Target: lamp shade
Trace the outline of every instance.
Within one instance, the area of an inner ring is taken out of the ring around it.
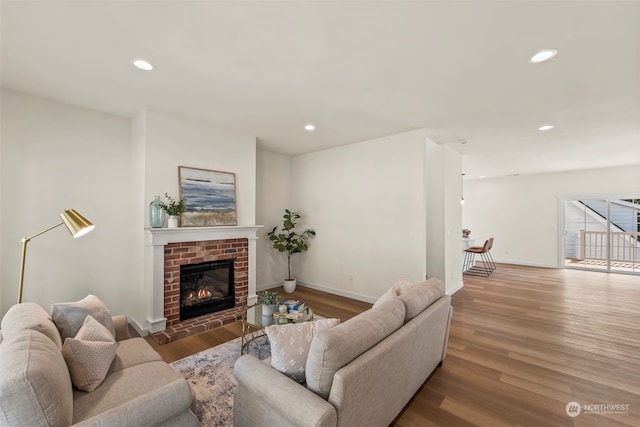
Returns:
[[[77,212],[73,209],[63,211],[60,215],[64,223],[73,237],[76,238],[88,233],[96,227],[92,223]]]

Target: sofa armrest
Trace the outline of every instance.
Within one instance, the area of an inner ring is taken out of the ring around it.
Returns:
[[[129,332],[128,322],[128,318],[124,315],[115,315],[117,316],[112,316],[112,320],[114,328],[116,335],[115,334],[116,341],[121,341],[132,338]]]
[[[237,360],[234,366],[234,375],[238,383],[234,398],[234,426],[276,425],[281,426],[312,426],[319,427],[337,425],[337,413],[335,408],[325,400],[253,356],[249,355],[243,355]]]

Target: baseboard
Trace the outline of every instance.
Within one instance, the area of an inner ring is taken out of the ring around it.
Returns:
[[[377,301],[377,298],[370,297],[359,294],[348,292],[337,289],[315,284],[307,282],[300,281],[299,284],[308,288],[317,290],[357,300],[373,304]]]
[[[281,280],[280,282],[276,282],[258,285],[256,287],[256,291],[261,291],[268,290],[279,287],[283,285],[283,283]]]
[[[557,265],[553,265],[541,263],[535,263],[516,261],[508,261],[500,260],[496,259],[494,263],[499,264],[517,265],[533,267],[548,268],[552,268],[556,269],[561,267]]]
[[[149,335],[149,331],[141,327],[139,324],[133,317],[127,316],[128,320],[128,322],[136,331],[142,337]]]
[[[451,296],[464,287],[464,283],[462,282],[460,282],[460,283],[450,290],[445,292],[446,294]]]
[[[347,292],[337,289],[302,281],[298,281],[298,285],[303,286],[308,288],[325,292],[336,295],[342,296],[353,299],[373,304],[377,299],[358,294]],[[263,284],[257,286],[257,290],[260,291],[281,287],[283,282],[275,282],[273,283]]]

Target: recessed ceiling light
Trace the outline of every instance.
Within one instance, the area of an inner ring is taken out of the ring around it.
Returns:
[[[315,130],[315,125],[314,125],[310,123],[305,125],[304,129],[310,132]]]
[[[540,131],[546,131],[554,128],[555,126],[550,124],[546,124],[541,126],[538,128]]]
[[[142,70],[148,71],[153,70],[154,66],[150,63],[147,61],[143,59],[133,59],[132,62],[134,66]]]
[[[537,63],[546,61],[554,57],[559,52],[555,49],[543,49],[545,50],[541,50],[532,56],[529,61],[532,63]]]

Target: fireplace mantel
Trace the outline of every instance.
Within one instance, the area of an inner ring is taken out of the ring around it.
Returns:
[[[145,287],[147,320],[146,329],[151,333],[159,332],[166,329],[166,319],[164,315],[164,246],[170,243],[190,242],[247,238],[249,247],[248,274],[248,304],[254,304],[257,298],[256,291],[256,249],[257,231],[264,226],[259,225],[249,226],[192,227],[166,228],[145,228]]]
[[[146,228],[146,243],[149,245],[165,245],[169,243],[197,241],[216,240],[221,240],[235,238],[257,239],[257,231],[264,226],[259,225],[257,226],[229,226],[207,227],[189,227],[167,228]]]

